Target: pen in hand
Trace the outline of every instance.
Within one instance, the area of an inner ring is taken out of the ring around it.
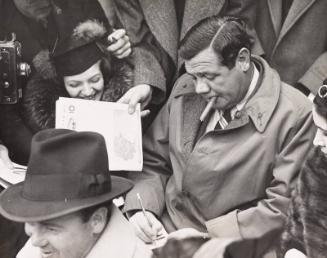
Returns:
[[[149,218],[146,213],[145,209],[143,205],[141,197],[139,193],[136,194],[136,195],[142,210],[142,212],[150,228],[152,228],[152,224]],[[152,239],[153,244],[156,244],[156,240],[154,239]]]

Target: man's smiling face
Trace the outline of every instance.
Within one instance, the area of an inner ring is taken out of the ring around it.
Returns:
[[[92,248],[97,239],[94,233],[93,233],[91,221],[83,222],[80,216],[75,213],[67,215],[55,219],[43,221],[41,222],[25,223],[25,230],[31,241],[32,245],[39,248],[40,252],[42,258],[84,258]]]

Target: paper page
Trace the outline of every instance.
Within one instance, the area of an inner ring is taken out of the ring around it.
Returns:
[[[0,185],[6,188],[11,185],[14,184],[24,181],[27,167],[14,163],[13,162],[14,168],[12,170],[7,167],[1,162],[0,163]]]
[[[138,105],[136,110],[133,115],[128,114],[128,105],[119,103],[106,102],[68,98],[60,98],[56,103],[56,128],[64,128],[79,131],[94,131],[103,135],[106,141],[109,161],[109,169],[113,171],[125,170],[126,171],[141,171],[143,164],[142,141],[141,119],[140,112],[140,105]]]

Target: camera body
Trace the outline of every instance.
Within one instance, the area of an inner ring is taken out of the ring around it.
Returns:
[[[12,39],[9,41],[5,40],[0,42],[0,104],[13,104],[17,103],[22,96],[22,85],[23,81],[30,73],[30,66],[26,63],[21,62],[21,46],[20,42],[16,41],[15,34],[12,34]]]

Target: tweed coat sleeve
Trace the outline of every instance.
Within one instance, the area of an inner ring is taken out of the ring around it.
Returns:
[[[161,104],[165,99],[167,90],[166,89],[166,84],[173,76],[175,68],[168,55],[160,45],[153,35],[148,26],[139,3],[137,0],[127,0],[129,1],[114,0],[116,13],[119,21],[126,30],[132,44],[133,53],[135,62],[135,78],[134,85],[143,84],[147,84],[153,86],[155,90],[152,99],[152,103],[157,104]]]
[[[127,194],[125,202],[124,213],[133,210],[140,210],[141,208],[135,194],[138,193],[142,196],[144,208],[154,213],[157,217],[161,217],[163,211],[165,206],[165,190],[167,181],[172,174],[172,170],[169,155],[169,117],[170,101],[171,97],[163,107],[147,132],[144,136],[143,141],[143,151],[144,165],[142,173],[130,173],[129,178],[132,179],[135,184],[132,190]]]
[[[311,147],[314,131],[310,110],[298,110],[298,115],[297,124],[293,126],[284,142],[280,151],[276,155],[275,161],[271,164],[272,178],[268,186],[265,191],[265,196],[257,201],[241,209],[233,210],[222,216],[213,219],[206,222],[206,227],[211,235],[217,237],[227,237],[254,238],[260,238],[265,234],[275,230],[281,230],[285,222],[287,209],[290,201],[290,190],[293,187],[303,161]]]
[[[323,81],[323,80],[327,78],[327,51],[325,51],[325,52],[321,54],[300,79],[299,82],[306,86],[312,93],[316,94],[318,89]]]

